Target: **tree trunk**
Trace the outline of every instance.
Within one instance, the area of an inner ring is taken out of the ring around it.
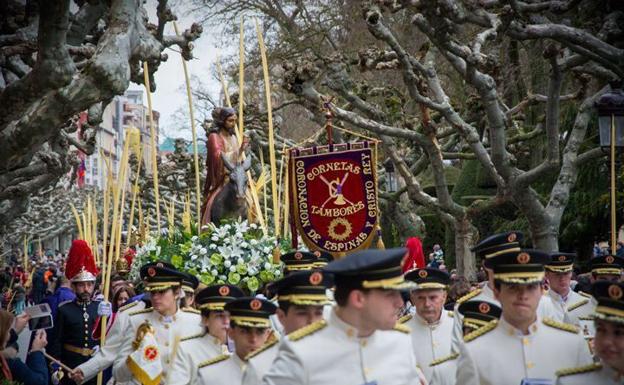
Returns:
[[[472,280],[476,279],[476,261],[474,253],[470,249],[475,240],[476,230],[466,216],[465,218],[456,219],[453,225],[455,233],[455,249],[456,261],[458,272],[461,275],[472,281]]]

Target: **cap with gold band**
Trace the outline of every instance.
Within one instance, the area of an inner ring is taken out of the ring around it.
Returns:
[[[269,301],[260,298],[250,297],[244,297],[233,300],[225,305],[225,310],[230,312],[230,320],[238,326],[257,328],[266,328],[270,327],[270,322],[269,317],[276,312],[277,308],[274,304]]]
[[[187,292],[194,292],[197,288],[199,286],[199,282],[198,278],[191,274],[187,272],[184,272],[184,278],[182,279],[181,286],[182,290],[186,291]]]
[[[463,326],[475,330],[480,328],[492,321],[500,318],[502,310],[499,306],[487,301],[474,300],[470,300],[460,304],[458,308],[459,313],[463,315]]]
[[[516,231],[509,231],[511,232],[498,233],[490,236],[482,240],[470,250],[476,253],[476,256],[482,258],[486,267],[491,268],[491,259],[501,254],[504,254],[508,252],[520,251],[520,244],[524,237],[522,232]]]
[[[239,288],[233,285],[224,284],[222,285],[215,285],[209,286],[199,291],[196,296],[195,301],[196,305],[199,310],[219,311],[223,311],[226,304],[238,298],[241,298],[245,296],[244,292]]]
[[[498,255],[491,260],[493,265],[494,279],[506,284],[528,284],[539,283],[543,281],[545,274],[544,265],[550,262],[550,255],[540,250],[528,249],[522,249],[519,251],[510,251],[506,253]]]
[[[326,293],[326,289],[333,287],[333,278],[331,274],[316,270],[305,271],[295,272],[275,282],[269,286],[269,291],[271,296],[276,296],[279,303],[287,302],[296,305],[307,305],[320,306],[330,304],[331,302]]]
[[[327,252],[323,251],[314,251],[313,253],[317,258],[317,259],[314,263],[314,267],[317,268],[321,268],[325,266],[329,263],[333,261],[334,259],[333,255]]]
[[[153,263],[149,263],[141,267],[140,272],[140,278],[144,281],[145,291],[160,291],[175,287],[179,287],[185,274],[177,270],[170,264],[163,262],[155,262]]]
[[[594,314],[595,318],[617,323],[624,324],[624,283],[620,282],[602,281],[596,281],[592,287],[592,294],[598,303]]]
[[[293,271],[310,270],[316,267],[316,263],[318,262],[318,258],[313,252],[303,251],[297,251],[284,254],[280,257],[281,262],[285,264],[285,274]]]
[[[416,283],[417,285],[416,290],[437,289],[447,289],[451,279],[447,273],[438,269],[428,268],[422,268],[420,269],[415,269],[410,271],[405,274],[405,279]]]
[[[335,286],[370,289],[390,289],[397,290],[412,289],[416,288],[416,284],[410,281],[406,281],[402,272],[402,265],[404,260],[407,255],[407,249],[403,248],[395,248],[386,250],[372,249],[364,250],[355,252],[341,259],[329,263],[322,271],[334,274]]]
[[[601,256],[595,257],[590,260],[591,271],[593,274],[604,275],[621,275],[624,265],[624,258],[612,255],[607,255],[605,256]]]
[[[552,260],[547,264],[545,266],[546,271],[557,273],[565,273],[572,272],[573,270],[574,261],[576,257],[576,253],[568,253],[556,252],[550,254]]]

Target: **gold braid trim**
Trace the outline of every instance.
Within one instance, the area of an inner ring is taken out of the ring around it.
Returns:
[[[403,324],[407,322],[413,318],[413,317],[410,313],[399,318],[397,322],[399,324]]]
[[[590,301],[587,299],[580,301],[579,302],[569,306],[567,309],[569,311],[571,311],[580,307],[588,303]]]
[[[134,316],[135,315],[149,313],[153,311],[153,308],[146,308],[148,309],[144,309],[136,311],[129,313],[130,316]]]
[[[197,314],[201,314],[202,313],[198,310],[194,308],[190,307],[187,307],[180,309],[184,312]]]
[[[431,367],[435,366],[448,361],[456,359],[458,356],[459,358],[459,353],[453,353],[449,355],[448,356],[437,359],[431,362],[429,365]]]
[[[577,293],[585,297],[589,298],[593,298],[592,295],[589,294],[581,291],[580,291]]]
[[[257,349],[248,354],[245,358],[245,360],[248,360],[254,357],[267,350],[278,343],[279,339],[273,332],[267,341],[267,342]]]
[[[561,330],[572,333],[577,334],[579,333],[579,329],[575,326],[573,325],[560,322],[554,320],[549,318],[543,318],[543,323],[548,326]]]
[[[407,334],[411,333],[411,329],[407,326],[406,325],[397,323],[393,328],[393,330],[401,332]]]
[[[187,336],[180,339],[180,341],[185,341],[193,339],[198,338],[204,337],[207,333],[205,331],[197,334]]]
[[[132,302],[123,306],[118,309],[118,312],[122,312],[135,306],[139,303],[139,301],[135,301],[133,302]]]
[[[592,372],[601,369],[602,365],[599,363],[594,363],[578,367],[567,368],[556,371],[556,377],[562,377],[577,374]]]
[[[458,304],[460,304],[478,295],[482,292],[482,289],[476,289],[461,297],[455,302]]]
[[[287,336],[290,341],[297,341],[320,330],[321,330],[327,326],[327,322],[325,320],[321,320],[308,325],[303,327],[288,334]]]
[[[469,342],[493,330],[497,327],[498,323],[498,320],[493,320],[489,322],[489,323],[482,327],[464,336],[464,342]]]
[[[230,358],[230,354],[223,354],[210,359],[209,359],[200,363],[199,362],[198,369],[217,363],[221,362]]]

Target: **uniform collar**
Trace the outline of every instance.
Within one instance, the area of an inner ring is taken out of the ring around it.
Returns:
[[[444,321],[444,317],[446,316],[444,308],[443,308],[441,312],[440,316],[438,320],[432,323],[429,323],[416,312],[415,313],[414,315],[418,322],[424,326],[434,329],[441,325]]]
[[[494,294],[493,290],[490,287],[488,283],[488,281],[486,281],[481,288],[481,292],[480,294],[490,300],[494,300],[497,304],[498,302],[495,297]]]
[[[559,302],[563,303],[567,303],[570,298],[571,300],[572,296],[572,292],[574,292],[570,289],[565,297],[560,295],[560,294],[555,291],[551,289],[549,290],[548,291],[548,295],[556,301]]]
[[[528,331],[529,329],[529,334],[525,335],[523,332],[512,325],[505,320],[504,316],[503,314],[500,318],[498,327],[502,328],[507,335],[521,337],[529,337],[534,335],[538,331],[541,320],[538,315],[535,322],[529,326]]]
[[[236,352],[234,352],[230,357],[231,360],[243,371],[247,363],[240,358]]]
[[[336,307],[333,307],[330,315],[328,321],[329,324],[332,325],[338,329],[349,339],[358,339],[358,329],[351,325],[343,321],[336,313]],[[370,338],[376,333],[374,332],[369,336],[363,338]]]
[[[163,323],[171,323],[177,321],[179,318],[181,313],[181,309],[179,307],[174,314],[175,315],[168,316],[164,316],[157,312],[156,313],[158,320]]]

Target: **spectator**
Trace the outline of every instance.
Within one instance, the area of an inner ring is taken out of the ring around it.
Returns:
[[[436,259],[434,253],[430,253],[429,256],[429,262],[427,266],[428,267],[438,269],[440,265],[438,261]]]
[[[452,282],[449,288],[449,293],[445,307],[448,310],[452,310],[457,300],[471,291],[471,286],[469,282],[465,277],[461,276],[457,276],[456,281]]]
[[[44,301],[49,304],[53,318],[56,318],[56,314],[60,303],[73,300],[76,297],[74,292],[72,291],[70,281],[64,276],[58,278],[58,284],[56,289],[53,294],[48,296]]]
[[[120,307],[121,307],[131,298],[135,296],[135,292],[130,286],[126,285],[118,285],[114,291],[112,304],[113,313],[116,313]]]
[[[26,296],[26,292],[24,287],[19,282],[15,282],[13,290],[14,294],[13,301],[13,306],[15,315],[20,315],[23,311],[25,307]]]
[[[48,378],[48,372],[46,362],[42,350],[47,344],[46,334],[44,330],[39,330],[33,340],[31,349],[27,356],[25,365],[17,356],[17,351],[13,348],[6,346],[11,334],[11,327],[14,318],[12,314],[4,310],[0,310],[0,350],[1,348],[0,361],[1,365],[0,378],[26,385],[36,385],[47,384]]]
[[[433,247],[433,253],[434,257],[439,264],[443,264],[444,262],[444,253],[439,244],[435,244]]]
[[[593,250],[592,252],[592,256],[593,258],[597,257],[602,256],[602,250],[599,245],[598,242],[594,242]]]

